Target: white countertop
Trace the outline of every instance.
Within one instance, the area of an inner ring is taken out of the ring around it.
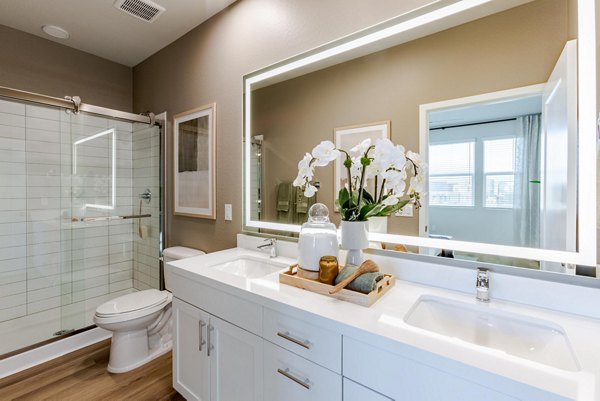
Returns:
[[[258,279],[247,279],[207,267],[234,258],[249,256],[287,265],[295,263],[294,259],[279,257],[271,259],[265,254],[241,248],[228,250],[168,263],[172,273],[213,287],[267,307],[275,308],[284,305],[295,308],[300,313],[326,327],[406,357],[423,361],[423,350],[467,365],[573,399],[585,401],[600,400],[600,320],[504,301],[492,300],[486,307],[546,320],[563,327],[582,370],[576,372],[564,370],[534,362],[499,351],[417,328],[405,323],[403,319],[415,302],[423,295],[436,296],[469,304],[478,304],[473,295],[397,280],[395,286],[381,299],[369,308],[331,298],[279,283],[277,272]],[[440,358],[435,362],[440,367]]]

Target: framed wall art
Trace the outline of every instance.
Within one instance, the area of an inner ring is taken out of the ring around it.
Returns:
[[[349,150],[366,139],[370,138],[373,145],[377,139],[384,138],[390,138],[390,121],[383,121],[371,123],[344,127],[334,128],[334,141],[336,148]],[[345,169],[343,165],[344,158],[339,156],[334,165],[334,200],[336,199],[341,188],[347,184],[348,177]],[[356,156],[359,154],[351,154],[351,156]]]
[[[192,110],[174,115],[174,214],[178,215],[210,219],[216,219],[216,104],[212,103]]]

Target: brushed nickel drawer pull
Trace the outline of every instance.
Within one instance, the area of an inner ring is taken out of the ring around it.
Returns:
[[[203,338],[203,329],[206,324],[203,320],[200,320],[199,323],[199,349],[200,353],[202,350],[202,346],[206,344],[206,342]]]
[[[209,324],[207,330],[207,357],[210,357],[210,353],[213,348],[214,350],[214,348],[211,343],[211,333],[214,329],[214,326],[210,325],[212,324]]]
[[[280,374],[293,381],[309,390],[310,390],[311,387],[309,383],[309,379],[302,380],[298,378],[291,374],[289,368],[287,368],[284,370],[278,368],[277,371]]]
[[[294,343],[307,349],[310,349],[311,346],[309,341],[307,340],[302,341],[294,338],[291,335],[288,331],[284,332],[277,332],[277,336],[281,337],[289,341]]]

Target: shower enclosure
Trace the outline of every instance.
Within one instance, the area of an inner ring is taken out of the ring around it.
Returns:
[[[77,98],[65,100],[0,88],[0,339],[0,356],[91,325],[96,307],[109,299],[138,290],[159,287],[159,261],[162,245],[162,161],[163,137],[160,126],[152,123],[151,118],[80,104]]]

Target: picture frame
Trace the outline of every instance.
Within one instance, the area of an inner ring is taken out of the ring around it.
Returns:
[[[370,138],[373,145],[377,139],[390,139],[391,125],[390,120],[376,122],[349,126],[334,128],[334,141],[336,148],[347,150],[347,151],[364,140]],[[345,157],[340,157],[335,161],[334,168],[334,205],[340,190],[347,181],[346,169],[343,165]],[[352,154],[350,156],[357,156]],[[337,213],[337,206],[335,210]]]
[[[211,103],[173,116],[174,147],[173,160],[173,168],[174,186],[173,195],[174,215],[210,219],[216,219],[216,103]]]

